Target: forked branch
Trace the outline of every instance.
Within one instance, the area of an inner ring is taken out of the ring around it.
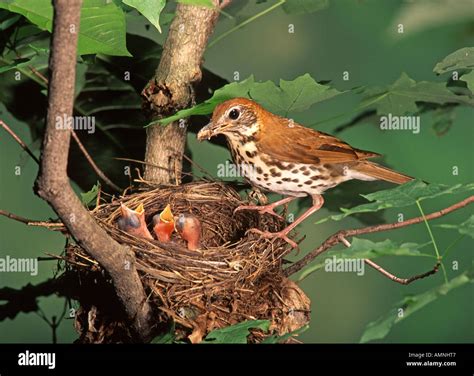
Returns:
[[[432,220],[443,216],[468,205],[474,201],[474,195],[467,198],[444,209],[437,211],[425,216],[416,217],[405,221],[393,223],[372,226],[356,229],[341,230],[330,236],[318,247],[309,253],[307,255],[284,270],[285,275],[289,276],[300,271],[302,269],[317,257],[331,248],[340,243],[350,246],[347,241],[348,237],[377,232],[393,230],[422,222],[426,220]],[[374,267],[385,275],[397,282],[406,284],[422,277],[413,277],[405,280],[394,276],[384,270],[376,264],[369,260],[368,265]],[[432,271],[422,274],[425,277],[436,272],[439,265],[437,264]],[[390,275],[394,277],[392,279]]]

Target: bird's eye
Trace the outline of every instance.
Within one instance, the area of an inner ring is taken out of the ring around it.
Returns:
[[[240,115],[240,111],[239,110],[234,108],[235,109],[233,109],[229,112],[228,117],[233,120],[237,120],[238,119]]]

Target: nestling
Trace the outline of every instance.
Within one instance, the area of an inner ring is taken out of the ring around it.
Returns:
[[[173,233],[175,225],[173,216],[169,203],[162,212],[158,214],[153,217],[153,231],[157,237],[158,240],[162,242],[169,242],[171,239],[171,234]]]
[[[153,239],[147,227],[145,220],[145,212],[143,204],[141,204],[134,210],[131,209],[122,203],[120,207],[121,212],[121,216],[118,221],[118,228],[134,236],[149,239]]]

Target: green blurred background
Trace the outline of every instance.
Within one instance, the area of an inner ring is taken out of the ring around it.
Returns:
[[[415,80],[446,81],[448,76],[436,77],[432,71],[435,64],[457,49],[471,45],[474,39],[474,1],[439,1],[423,2],[332,0],[329,8],[310,15],[290,16],[277,9],[218,42],[206,52],[204,67],[222,78],[232,82],[237,71],[241,80],[253,74],[257,80],[289,80],[308,72],[318,81],[330,80],[337,89],[342,90],[365,85],[389,85],[404,71]],[[420,134],[403,131],[383,132],[371,121],[362,122],[337,135],[358,148],[375,151],[385,155],[384,162],[391,167],[427,181],[451,185],[473,181],[474,112],[472,108],[456,108],[454,125],[441,137],[432,128],[434,120],[432,114],[422,115]],[[305,343],[327,343],[358,342],[367,324],[389,311],[395,303],[407,295],[420,293],[443,283],[442,273],[406,286],[399,285],[368,269],[362,278],[350,273],[327,273],[322,270],[306,278],[300,285],[312,301],[312,316],[310,328],[299,337]],[[395,326],[383,342],[472,342],[474,337],[473,318],[473,290],[471,284],[442,297]],[[0,208],[29,218],[44,219],[55,216],[48,205],[33,195],[32,187],[38,168],[8,135],[1,131],[0,148]],[[36,257],[47,252],[60,254],[66,240],[59,234],[32,227],[1,217],[0,254],[18,257]],[[330,133],[353,116],[350,112],[357,104],[354,95],[348,94],[316,105],[306,112],[295,114],[294,119],[303,124],[318,123],[317,129]],[[30,313],[0,322],[0,342],[51,342],[51,330],[37,314]],[[342,228],[350,228],[363,225],[359,220],[348,218],[343,221],[314,225],[315,221],[333,213],[323,209],[299,227],[299,233],[307,235],[300,254],[290,258],[297,259],[320,244],[329,235]],[[208,143],[198,144],[193,133],[188,136],[189,152],[197,163],[213,174],[217,174],[217,165],[230,157],[227,149]],[[384,267],[400,277],[406,277],[431,269],[433,260],[407,257],[385,257],[378,260]],[[472,261],[473,241],[465,236],[455,247],[446,260],[448,278],[453,278],[469,267]],[[21,287],[28,283],[36,284],[52,276],[56,267],[56,262],[41,262],[38,276],[33,277],[20,273],[0,273],[0,286]],[[398,242],[426,243],[430,239],[423,224],[387,233],[379,233],[366,237],[378,241],[388,238]],[[12,117],[1,103],[0,116],[28,143],[38,148],[26,123]],[[39,298],[41,308],[47,317],[60,314],[65,300],[55,297]],[[162,43],[164,36],[155,31],[138,28],[138,16],[128,16],[129,31]],[[437,199],[424,201],[423,207],[426,213],[445,207],[463,197],[446,195]],[[459,236],[457,232],[433,227],[435,236],[442,251]],[[65,318],[58,330],[58,342],[72,342],[76,337],[71,320]],[[401,210],[385,210],[382,219],[388,222],[397,220],[399,212],[407,218],[419,215],[416,207],[408,207]],[[258,4],[242,1],[238,17],[248,17],[268,7],[269,3]],[[435,222],[457,224],[469,217],[470,209],[463,209]],[[219,35],[235,25],[235,21],[222,16],[214,35]],[[374,182],[359,186],[361,192],[374,191]],[[15,100],[28,107],[30,98],[19,95]],[[471,13],[467,10],[459,11],[459,3],[472,5]],[[414,8],[419,3],[429,4],[434,11],[428,12],[426,8]],[[398,35],[396,26],[401,23],[405,24],[405,32]],[[459,261],[459,271],[451,270],[452,261]],[[329,191],[325,196],[328,204],[335,198]],[[350,81],[343,81],[343,71],[349,71]],[[348,114],[333,121],[325,121],[344,112]],[[138,123],[135,132],[143,137],[144,132]],[[459,166],[459,175],[452,175],[452,166]],[[295,213],[300,207],[295,203],[289,210]],[[288,24],[293,24],[295,33],[288,33]],[[15,166],[21,166],[21,175],[15,175]]]

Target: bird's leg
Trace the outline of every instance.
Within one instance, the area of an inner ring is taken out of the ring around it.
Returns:
[[[293,200],[297,198],[298,197],[287,197],[285,198],[277,201],[271,204],[266,205],[262,206],[254,205],[242,205],[238,207],[234,210],[234,213],[241,210],[257,210],[260,214],[264,214],[265,213],[273,215],[283,220],[285,219],[280,215],[278,214],[274,211],[274,208],[292,201]]]
[[[287,235],[298,225],[311,215],[317,211],[323,206],[324,200],[321,195],[312,195],[313,205],[292,223],[282,230],[278,232],[262,231],[258,229],[251,229],[248,231],[252,232],[257,233],[266,238],[280,238],[284,240],[288,243],[294,248],[298,248],[298,246],[293,240],[289,239]]]

